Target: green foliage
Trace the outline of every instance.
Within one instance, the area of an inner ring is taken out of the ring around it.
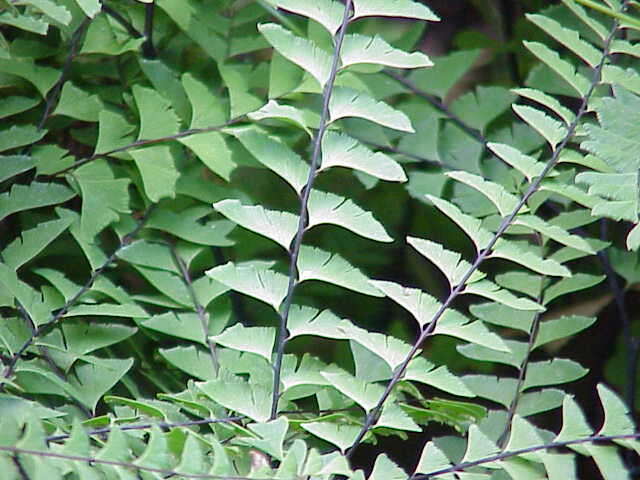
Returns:
[[[0,466],[6,479],[259,478],[297,479],[366,478],[351,460],[363,442],[383,445],[386,437],[428,436],[423,451],[409,462],[418,466],[408,474],[383,452],[371,461],[369,479],[577,479],[576,462],[589,457],[605,479],[631,478],[631,455],[640,451],[630,407],[602,383],[596,389],[604,414],[600,428],[592,428],[569,388],[589,371],[574,359],[555,356],[554,346],[593,326],[596,318],[562,310],[568,301],[606,280],[621,296],[611,265],[630,283],[636,281],[639,222],[640,81],[634,35],[618,35],[638,28],[628,3],[567,0],[527,19],[542,31],[524,46],[532,54],[523,85],[477,87],[455,98],[455,86],[476,61],[480,51],[463,50],[432,59],[418,49],[425,24],[439,19],[426,5],[409,0],[120,1],[35,0],[0,4],[0,74],[4,93],[0,116],[9,126],[0,131],[0,217],[4,234],[0,255]],[[606,218],[631,224],[624,253],[615,248],[616,237],[596,239],[592,222]],[[562,423],[552,431],[537,427],[537,414],[562,410]],[[447,360],[438,355],[438,345],[455,345]],[[593,266],[600,257],[604,276]]]

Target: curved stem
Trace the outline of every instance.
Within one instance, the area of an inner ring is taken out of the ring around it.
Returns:
[[[274,373],[271,412],[270,419],[276,418],[278,402],[280,394],[280,381],[282,362],[284,354],[284,350],[288,337],[287,326],[289,313],[298,279],[297,263],[303,238],[308,222],[308,202],[320,162],[321,143],[329,123],[329,105],[339,65],[340,52],[351,14],[352,0],[346,0],[342,23],[335,37],[335,45],[332,64],[328,79],[323,88],[322,110],[319,126],[313,141],[313,151],[307,181],[301,195],[299,219],[296,233],[290,251],[290,263],[287,293],[280,309],[280,323],[276,347],[276,356],[273,368]]]
[[[539,176],[533,180],[520,200],[509,215],[504,217],[496,232],[488,243],[477,255],[473,263],[464,274],[456,287],[452,289],[448,297],[433,316],[427,327],[422,330],[417,340],[404,360],[399,364],[376,405],[367,415],[363,426],[345,455],[351,457],[368,432],[375,424],[384,404],[394,388],[402,378],[410,362],[426,340],[434,333],[438,322],[453,302],[464,290],[469,279],[491,254],[492,249],[510,226],[520,211],[526,204],[533,194],[537,192],[542,182],[559,161],[560,155],[574,134],[580,121],[587,111],[589,101],[596,87],[601,81],[602,70],[610,52],[610,46],[619,25],[615,22],[604,45],[602,58],[596,67],[588,90],[583,97],[578,111],[575,118],[568,128],[564,137],[554,151],[551,158]]]

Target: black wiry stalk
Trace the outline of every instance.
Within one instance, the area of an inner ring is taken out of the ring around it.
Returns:
[[[287,323],[289,313],[298,279],[297,263],[303,238],[308,221],[308,202],[319,165],[322,139],[329,123],[329,105],[339,65],[340,52],[351,14],[352,0],[347,0],[341,25],[335,37],[335,46],[331,68],[327,81],[323,88],[323,101],[320,121],[318,129],[314,138],[312,156],[307,181],[301,195],[298,227],[290,251],[290,262],[288,286],[285,298],[280,309],[280,323],[276,347],[276,356],[273,368],[274,372],[271,412],[270,418],[275,419],[277,415],[277,410],[280,393],[280,382],[282,362],[286,343],[288,339]]]
[[[91,20],[87,18],[77,27],[72,36],[70,43],[70,49],[64,64],[59,78],[53,87],[46,96],[45,108],[38,124],[38,130],[42,130],[52,111],[57,104],[61,90],[67,79],[70,68],[79,48],[80,41]]]
[[[145,40],[142,46],[142,52],[145,59],[154,59],[158,56],[153,41],[153,28],[155,8],[155,1],[153,0],[151,2],[145,4],[145,17],[144,32]]]
[[[101,9],[104,13],[110,16],[124,27],[130,35],[134,38],[142,38],[143,34],[136,29],[133,25],[116,10],[107,5],[103,3]]]
[[[524,385],[531,355],[536,345],[542,316],[540,312],[536,312],[531,325],[527,345],[527,351],[519,367],[518,377],[514,396],[509,406],[504,429],[498,441],[498,444],[502,449],[505,445],[511,432],[511,424],[524,391]],[[543,285],[547,277],[543,275],[540,280],[540,292],[536,300],[538,304],[542,304],[543,298]],[[541,235],[537,234],[538,240]]]
[[[71,165],[65,168],[48,175],[44,178],[52,178],[60,175],[100,158],[107,158],[114,154],[127,151],[135,148],[168,142],[193,135],[203,133],[220,130],[241,120],[245,116],[243,115],[229,120],[221,125],[199,128],[193,128],[187,129],[172,135],[150,139],[141,139],[103,153],[95,153],[89,157],[83,158],[75,162]]]
[[[473,263],[463,276],[457,286],[453,288],[448,297],[433,316],[426,328],[422,327],[419,337],[404,360],[396,368],[392,377],[374,408],[367,414],[363,426],[350,447],[346,456],[351,457],[366,435],[376,422],[386,401],[396,385],[402,378],[410,362],[424,343],[434,332],[439,320],[457,297],[464,292],[467,282],[485,260],[490,257],[491,251],[498,241],[510,226],[522,208],[539,188],[542,182],[558,162],[560,155],[573,136],[579,123],[587,110],[589,100],[600,81],[604,65],[609,56],[611,43],[615,36],[619,24],[615,22],[605,42],[602,57],[599,63],[596,67],[588,90],[583,97],[575,118],[568,128],[564,137],[554,151],[549,161],[538,177],[532,181],[524,194],[511,213],[504,218],[490,241],[477,255]]]
[[[479,130],[469,125],[438,98],[421,89],[405,77],[391,70],[386,69],[382,72],[404,86],[413,93],[428,101],[433,106],[438,110],[443,113],[454,123],[466,133],[484,146],[489,142]]]
[[[0,452],[9,452],[17,462],[20,457],[29,455],[53,459],[82,462],[91,466],[95,464],[102,465],[107,465],[124,468],[136,472],[148,472],[160,474],[165,478],[211,479],[228,480],[272,480],[272,477],[268,478],[264,477],[230,475],[226,474],[220,475],[204,473],[192,473],[180,472],[175,470],[142,465],[136,463],[98,458],[96,457],[59,453],[51,451],[43,451],[10,446],[0,445]],[[279,477],[283,480],[297,480],[301,477]],[[31,476],[22,477],[26,480],[32,480]]]
[[[165,422],[150,423],[130,425],[120,425],[116,427],[107,427],[90,430],[84,433],[89,436],[100,435],[112,432],[115,428],[121,431],[140,430],[147,430],[156,427],[165,430],[175,428],[222,423],[232,423],[243,420],[246,417],[240,416],[235,416],[217,419],[209,418],[175,423]],[[72,434],[60,434],[49,436],[45,438],[45,442],[56,442],[70,438]]]
[[[3,390],[7,379],[14,373],[16,365],[19,359],[34,342],[38,338],[49,333],[67,313],[69,309],[77,303],[91,288],[94,283],[114,261],[121,250],[130,243],[145,225],[155,207],[154,203],[146,209],[144,214],[134,229],[123,237],[114,252],[95,270],[94,270],[89,278],[81,288],[47,321],[33,330],[30,336],[14,354],[9,360],[0,379],[0,391]]]
[[[192,280],[187,266],[178,253],[174,244],[170,242],[169,247],[174,260],[180,271],[185,285],[188,291],[197,315],[200,321],[203,332],[204,338],[208,346],[213,369],[215,374],[217,375],[219,369],[219,365],[217,357],[215,344],[209,337],[209,316],[205,309],[199,300],[193,286]]]
[[[434,477],[448,473],[458,472],[470,468],[512,457],[538,451],[553,449],[588,443],[611,442],[618,440],[630,440],[640,438],[640,433],[632,433],[630,434],[608,435],[597,435],[564,441],[553,442],[500,453],[473,461],[456,464],[450,467],[422,474],[415,474],[410,477],[410,480],[427,480]]]

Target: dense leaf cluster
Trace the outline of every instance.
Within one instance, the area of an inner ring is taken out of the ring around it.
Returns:
[[[0,73],[5,94],[0,104],[0,160],[2,240],[0,259],[0,389],[0,467],[5,479],[241,478],[316,479],[367,477],[351,463],[360,444],[392,435],[404,439],[435,423],[446,426],[451,435],[430,437],[407,474],[384,453],[372,461],[368,479],[577,479],[576,458],[591,457],[604,479],[630,478],[630,456],[640,448],[628,407],[608,386],[597,387],[604,422],[593,429],[576,401],[560,387],[584,376],[588,370],[570,358],[554,358],[550,346],[592,326],[595,317],[552,313],[568,295],[599,284],[606,276],[582,272],[590,259],[618,258],[620,273],[630,282],[638,276],[626,253],[590,233],[597,219],[607,218],[633,225],[623,241],[631,252],[640,246],[639,208],[640,94],[638,23],[623,1],[568,1],[527,18],[547,36],[524,44],[535,59],[522,88],[479,87],[450,100],[451,89],[479,58],[480,50],[463,50],[431,59],[417,48],[428,23],[439,19],[426,5],[409,0],[204,0],[143,2],[83,0],[30,0],[1,6]],[[434,340],[455,338],[456,351],[471,367],[466,374],[430,355]],[[537,427],[530,416],[560,410],[563,420],[555,432]],[[398,268],[409,257],[414,280]],[[412,211],[424,217],[413,229]]]

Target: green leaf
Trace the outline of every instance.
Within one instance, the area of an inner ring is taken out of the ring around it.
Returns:
[[[7,98],[5,98],[0,106],[0,118],[5,118],[29,110],[37,105],[41,99],[14,95]]]
[[[535,348],[560,339],[568,337],[589,327],[597,320],[593,317],[589,317],[573,315],[571,316],[564,316],[559,319],[547,320],[540,323],[537,337],[535,343]]]
[[[230,262],[210,269],[206,273],[208,276],[227,286],[229,288],[262,301],[270,305],[277,311],[286,295],[288,282],[288,278],[283,274],[270,270],[263,266],[249,265],[237,265]]]
[[[571,272],[564,266],[552,259],[543,259],[531,250],[525,250],[521,248],[515,243],[501,238],[496,243],[490,254],[490,258],[503,258],[517,263],[543,275],[569,277],[571,276]]]
[[[504,340],[505,345],[509,348],[509,352],[499,351],[487,348],[478,344],[472,343],[456,346],[457,351],[466,357],[475,360],[492,362],[510,365],[519,369],[527,352],[526,344],[523,342],[508,340]]]
[[[343,334],[340,338],[349,339],[355,342],[371,352],[384,361],[389,367],[389,373],[397,368],[403,362],[410,352],[411,348],[408,344],[391,336],[386,336],[379,333],[370,332],[354,325],[347,320],[343,320],[339,325],[337,330]]]
[[[55,183],[46,183],[34,182],[28,185],[14,184],[9,192],[0,195],[0,220],[1,220],[12,214],[22,211],[41,207],[63,203],[75,196],[74,192],[66,186]]]
[[[334,167],[345,167],[360,171],[377,178],[389,181],[405,182],[407,178],[401,166],[394,160],[384,153],[371,151],[356,140],[344,134],[330,130],[324,134],[322,141],[322,159],[320,171]]]
[[[64,25],[68,25],[71,21],[72,17],[70,12],[62,5],[58,5],[54,2],[50,0],[26,0],[23,2],[34,7],[39,10],[51,19]]]
[[[471,425],[468,432],[467,447],[464,456],[460,463],[472,462],[487,457],[491,457],[500,451],[497,445],[492,441],[479,429],[477,425]]]
[[[202,82],[190,73],[186,72],[181,79],[182,85],[191,104],[191,119],[190,128],[194,129],[199,128],[204,128],[223,125],[227,119],[224,107],[220,98],[209,89],[206,84]]]
[[[505,162],[520,172],[530,181],[541,174],[545,167],[543,163],[530,156],[524,154],[515,148],[505,144],[489,142],[487,145],[489,149]]]
[[[368,383],[363,380],[356,377],[343,370],[336,367],[331,370],[320,373],[328,382],[332,386],[346,396],[353,400],[367,412],[373,409],[377,403],[384,390],[383,386],[372,383]]]
[[[0,152],[34,144],[43,138],[47,134],[46,130],[39,129],[32,125],[14,125],[9,128],[0,131]]]
[[[449,468],[451,464],[448,458],[432,441],[428,441],[423,449],[416,469],[416,473],[427,474],[437,471]]]
[[[344,14],[344,6],[338,2],[333,0],[319,0],[311,2],[294,0],[269,0],[275,3],[277,7],[294,13],[308,17],[314,20],[324,27],[331,35],[335,35],[342,22]]]
[[[574,66],[560,58],[559,54],[552,50],[544,44],[537,42],[533,42],[523,41],[525,47],[532,52],[535,56],[556,73],[572,87],[579,96],[584,96],[588,90],[589,86],[589,81],[582,75],[576,72]]]
[[[91,240],[108,225],[119,220],[120,214],[130,212],[128,187],[130,182],[128,178],[117,179],[105,159],[98,159],[77,169],[74,173],[82,194],[82,210],[80,222],[82,234],[87,240]]]
[[[391,460],[390,460],[386,454],[382,454],[377,456],[371,475],[368,478],[368,480],[402,480],[407,478],[407,473]]]
[[[558,298],[569,293],[586,289],[598,284],[604,280],[605,276],[601,274],[601,276],[582,273],[576,273],[571,277],[562,279],[547,288],[544,293],[544,299],[543,303],[546,305]]]
[[[474,393],[469,390],[461,379],[453,374],[444,366],[437,367],[429,362],[423,356],[416,356],[411,361],[404,376],[404,379],[422,383],[454,395],[469,397],[475,397]]]
[[[370,283],[385,295],[410,312],[421,328],[432,320],[436,312],[441,308],[441,304],[433,297],[426,293],[420,290],[402,286],[396,283],[385,281],[371,280]]]
[[[407,53],[390,45],[378,35],[373,37],[357,34],[350,34],[345,36],[343,44],[340,53],[342,64],[341,68],[345,68],[351,65],[366,64],[373,64],[386,66],[396,68],[413,68],[428,67],[432,65],[427,55],[420,52]]]
[[[146,225],[149,228],[158,229],[170,233],[175,236],[193,243],[202,245],[219,246],[228,246],[233,245],[233,241],[226,237],[235,226],[235,225],[227,220],[220,220],[208,221],[203,223],[200,219],[212,210],[208,207],[196,206],[198,207],[188,208],[179,212],[173,212],[167,209],[159,209],[154,211]]]
[[[635,153],[639,147],[640,129],[638,122],[640,115],[637,109],[640,108],[640,97],[629,92],[623,88],[617,87],[614,90],[615,97],[602,99],[596,106],[597,117],[600,125],[589,124],[584,126],[587,133],[587,139],[581,143],[581,147],[601,158],[619,173],[636,173],[640,165],[640,161],[636,158]]]
[[[134,364],[133,359],[109,359],[92,357],[85,355],[80,362],[75,365],[73,369],[73,374],[68,376],[68,381],[69,385],[68,392],[93,411],[97,404],[105,393],[118,383]]]
[[[196,383],[197,388],[217,403],[230,410],[246,416],[257,422],[265,422],[269,420],[271,399],[271,392],[264,384],[252,382],[248,383],[237,377],[229,377],[224,379],[211,381],[204,383]]]
[[[567,128],[561,123],[553,119],[541,111],[532,107],[521,105],[513,105],[513,110],[527,123],[547,140],[553,150],[555,150],[557,146],[567,134]]]
[[[525,389],[541,386],[554,385],[573,381],[584,376],[588,371],[576,362],[566,359],[561,359],[557,358],[549,361],[530,362],[527,369],[527,373],[523,387]]]
[[[237,200],[228,199],[214,204],[214,208],[231,220],[247,229],[253,231],[273,240],[288,250],[297,230],[298,222],[298,217],[288,212],[268,210],[260,206],[247,206],[243,205]]]
[[[15,238],[2,252],[2,257],[6,265],[16,270],[39,254],[42,250],[59,236],[72,224],[72,218],[63,218],[40,223],[35,227],[31,229],[23,231],[20,236]]]
[[[120,342],[134,335],[138,329],[134,327],[112,323],[99,324],[82,321],[65,320],[62,324],[62,329],[65,342],[68,351],[80,355],[85,355],[91,352]]]
[[[255,110],[261,106],[264,102],[259,98],[250,92],[249,78],[250,74],[250,66],[241,64],[219,63],[218,69],[228,89],[231,104],[230,115],[232,118],[236,118],[247,113]]]
[[[19,174],[34,168],[36,163],[31,157],[24,155],[11,155],[7,156],[0,156],[0,183]]]
[[[252,446],[265,452],[277,459],[281,461],[284,457],[283,445],[289,424],[286,417],[280,417],[277,419],[269,422],[252,424],[248,425],[248,428],[258,434],[262,438],[257,440],[253,439],[250,441]]]
[[[238,167],[232,158],[232,152],[229,148],[225,140],[223,135],[218,132],[211,131],[180,138],[180,143],[187,146],[203,163],[207,168],[229,182],[232,172]]]
[[[307,126],[307,122],[304,117],[304,113],[300,110],[292,106],[279,104],[274,100],[270,100],[267,104],[263,105],[260,109],[248,114],[249,118],[255,121],[274,118],[283,120],[290,124],[294,125],[303,129],[310,137],[314,136]]]
[[[206,335],[203,329],[202,321],[196,313],[186,312],[176,313],[178,312],[166,312],[166,313],[155,315],[141,322],[141,325],[147,328],[164,333],[173,337],[182,338],[206,345]]]
[[[517,89],[512,89],[513,92],[521,96],[534,101],[548,108],[561,118],[568,127],[575,119],[575,115],[572,111],[565,107],[555,98],[542,92],[543,91],[527,88],[519,88]]]
[[[78,5],[89,18],[94,18],[101,10],[101,6],[99,0],[75,0]]]
[[[585,183],[589,185],[588,194],[592,196],[595,201],[592,207],[592,215],[600,217],[607,217],[616,220],[626,220],[634,222],[638,221],[640,187],[636,172],[630,173],[613,173],[583,172],[575,176],[576,183]]]
[[[179,120],[168,101],[160,94],[155,90],[138,85],[134,85],[132,89],[133,94],[140,116],[140,130],[138,136],[138,140],[147,139],[155,139],[176,134],[179,129]]]
[[[489,243],[494,236],[482,226],[480,220],[461,212],[459,208],[447,201],[431,195],[426,195],[426,198],[432,202],[439,210],[457,224],[472,241],[475,244],[477,253],[482,251]]]
[[[480,49],[474,50],[466,50],[456,51],[447,55],[433,58],[434,65],[430,68],[417,70],[410,73],[408,78],[427,92],[435,95],[440,98],[444,98],[453,85],[457,83],[462,77],[478,60],[481,53]]]
[[[130,155],[133,157],[142,177],[145,192],[151,201],[156,202],[165,197],[175,198],[176,183],[180,175],[177,169],[171,147],[167,145],[158,145],[137,150],[130,151]]]
[[[355,440],[361,428],[362,427],[356,425],[340,424],[329,422],[309,422],[300,424],[303,429],[316,436],[336,446],[344,453],[346,449],[350,447]]]
[[[495,284],[488,280],[482,280],[472,284],[468,284],[462,293],[479,295],[518,310],[537,311],[544,311],[545,308],[533,301],[526,298],[515,296],[507,290],[501,289]]]
[[[345,333],[337,327],[342,323],[340,318],[328,310],[319,311],[310,307],[295,304],[291,306],[289,314],[288,328],[289,332],[289,338],[305,335],[311,335],[329,338],[342,339]]]
[[[272,23],[258,25],[258,30],[281,55],[310,73],[318,82],[322,88],[328,80],[332,62],[331,56],[311,41],[293,34],[279,25]]]
[[[302,282],[306,280],[317,280],[326,282],[368,295],[379,297],[384,296],[369,284],[369,279],[359,270],[353,266],[340,256],[314,247],[302,245],[297,266],[299,274],[299,281]]]
[[[200,380],[208,380],[215,379],[217,375],[214,370],[211,357],[210,352],[202,349],[198,349],[194,346],[185,347],[181,346],[168,349],[159,349],[158,352],[167,362],[191,376]]]
[[[264,165],[286,181],[298,194],[306,184],[307,180],[309,167],[303,159],[280,141],[274,137],[269,136],[253,127],[245,127],[230,131],[254,157]]]
[[[97,95],[92,95],[75,86],[70,82],[66,82],[63,86],[60,99],[53,114],[64,115],[79,120],[89,122],[98,122],[100,112],[104,109],[104,105]]]
[[[471,264],[462,259],[459,253],[450,251],[444,248],[440,245],[431,241],[414,237],[407,237],[407,242],[417,250],[422,255],[429,260],[441,270],[449,282],[451,288],[456,287],[460,282],[465,274],[471,268]],[[472,283],[486,277],[483,273],[476,269],[467,282]]]
[[[221,334],[209,337],[214,341],[226,347],[245,352],[250,352],[259,355],[267,360],[270,363],[276,334],[275,328],[271,327],[246,327],[238,323],[223,331]]]
[[[559,243],[590,254],[595,254],[596,250],[592,247],[590,243],[579,235],[571,234],[566,230],[556,225],[549,224],[539,217],[534,215],[518,215],[514,221],[514,225],[519,225],[528,227],[535,231],[552,239]]]
[[[99,124],[99,131],[98,140],[95,149],[95,153],[107,153],[127,145],[133,142],[134,138],[133,134],[135,129],[134,125],[128,122],[124,115],[107,109],[104,109],[99,112],[98,120]]]
[[[506,191],[502,185],[486,180],[477,175],[462,171],[446,172],[447,176],[467,185],[475,189],[487,197],[496,208],[502,217],[512,213],[519,201],[518,197]],[[520,211],[527,211],[526,206]]]
[[[382,242],[392,242],[393,240],[387,233],[381,223],[376,220],[371,213],[364,210],[349,199],[327,192],[312,190],[309,198],[308,207],[309,219],[308,224],[308,228],[322,224],[332,224],[341,226],[365,238]]]
[[[543,30],[586,62],[591,68],[595,68],[599,62],[602,55],[597,49],[587,42],[581,39],[578,32],[564,27],[558,22],[552,18],[538,14],[527,14],[526,18]]]
[[[466,93],[452,103],[451,107],[451,111],[463,118],[468,125],[483,132],[490,123],[508,109],[515,99],[515,95],[505,88],[497,87],[477,87],[476,91],[471,91]]]
[[[366,93],[345,87],[336,87],[332,93],[329,106],[330,122],[332,123],[339,119],[350,117],[363,118],[380,125],[393,129],[411,133],[415,133],[409,119],[402,111],[394,109],[384,102],[377,101]]]
[[[502,340],[499,336],[492,332],[480,321],[471,321],[455,310],[449,310],[439,319],[433,334],[438,334],[452,336],[458,338],[498,351],[509,352],[509,348]]]
[[[410,18],[429,21],[438,21],[439,17],[434,14],[427,6],[411,0],[354,0],[354,13],[352,20],[357,18],[371,16],[382,16]]]
[[[125,305],[105,303],[92,305],[90,304],[82,304],[71,307],[64,317],[85,316],[111,316],[129,318],[146,318],[149,316],[144,309],[134,303]]]

